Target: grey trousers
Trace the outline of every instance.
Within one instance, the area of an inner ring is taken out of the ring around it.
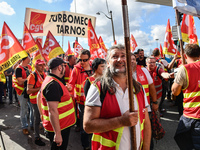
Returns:
[[[33,109],[34,115],[34,128],[35,138],[41,137],[39,136],[39,132],[40,122],[41,122],[39,110],[37,104],[33,104],[31,103]]]

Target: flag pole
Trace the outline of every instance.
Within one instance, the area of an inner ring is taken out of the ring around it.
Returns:
[[[180,47],[181,53],[180,51],[182,62],[182,64],[186,64],[184,57],[184,53],[183,46],[182,36],[180,24],[180,17],[179,12],[176,8],[175,10],[177,10],[175,12],[177,25],[178,39],[179,39]]]
[[[132,73],[131,59],[130,44],[130,37],[129,24],[128,11],[127,0],[122,0],[122,16],[123,20],[124,34],[124,40],[126,52],[126,68],[127,72],[126,73],[128,86],[129,100],[129,106],[130,112],[133,112],[134,110],[134,101],[133,90]],[[131,127],[131,142],[132,150],[136,150],[136,133],[135,126],[133,127]]]

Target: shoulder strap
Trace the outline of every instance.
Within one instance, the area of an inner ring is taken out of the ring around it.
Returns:
[[[105,93],[103,93],[102,86],[102,84],[100,84],[100,99],[102,106],[103,104],[103,102],[108,90],[108,88],[106,88]],[[101,83],[101,82],[100,81],[100,83]]]
[[[161,75],[160,75],[158,71],[159,71],[160,67],[161,67],[160,64],[158,64],[156,70],[157,76],[162,80],[163,79]]]
[[[34,88],[36,86],[37,80],[37,76],[36,72],[33,73],[35,77],[35,81]]]

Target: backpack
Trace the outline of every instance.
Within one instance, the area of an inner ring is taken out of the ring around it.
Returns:
[[[158,77],[162,80],[163,80],[163,77],[161,75],[160,76],[158,72],[161,67],[164,71],[164,65],[157,61],[156,60],[156,65],[157,67],[156,72]]]
[[[37,76],[36,72],[33,73],[35,77],[35,83],[33,87],[33,89],[36,85],[37,80]]]
[[[159,140],[163,138],[165,134],[165,132],[161,124],[158,119],[156,114],[155,111],[152,111],[151,115],[151,119],[149,120],[151,120],[152,132],[152,137],[157,140]]]

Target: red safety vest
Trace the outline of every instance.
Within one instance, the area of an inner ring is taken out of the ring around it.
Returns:
[[[34,87],[32,88],[36,88],[41,87],[42,83],[46,76],[46,75],[44,72],[43,75],[44,79],[40,79],[42,78],[36,71],[37,78],[37,82],[36,82]],[[34,92],[36,93],[32,93],[29,95],[30,101],[32,104],[37,104],[37,98],[36,100],[38,92]],[[35,75],[33,72],[31,75],[34,76],[35,79]]]
[[[65,70],[65,74],[64,77],[65,83],[68,83],[70,79],[72,71],[72,70],[67,63]]]
[[[121,137],[123,133],[123,127],[121,127],[107,132],[99,133],[94,133],[92,139],[92,150],[118,150],[120,143]],[[109,118],[117,117],[122,115],[115,95],[112,95],[107,91],[106,95],[103,102],[101,109],[100,118],[108,119]],[[139,116],[139,120],[141,132],[141,139],[140,148],[142,148],[143,142],[143,133],[145,117],[145,111],[144,113],[145,105],[144,94],[141,88],[141,91],[136,95],[138,107]],[[96,84],[99,91],[101,94],[100,89],[100,82],[96,82],[98,83]]]
[[[156,68],[152,71],[154,72],[150,71],[150,74],[153,80],[153,82],[155,86],[156,91],[157,99],[161,97],[162,95],[162,81],[159,76],[158,76],[156,71],[157,67],[154,67]]]
[[[4,72],[0,72],[0,82],[3,82],[5,85],[6,81],[6,78]]]
[[[71,86],[75,88],[75,93],[74,93],[76,101],[81,104],[84,105],[85,101],[84,90],[84,82],[87,78],[88,77],[89,77],[87,73],[85,71],[80,65],[80,63],[76,65],[75,65],[73,70],[72,71],[72,72],[69,83]]]
[[[141,83],[145,91],[147,98],[149,104],[150,104],[149,89],[148,79],[147,79],[146,75],[141,68],[143,68],[143,66],[137,65],[136,71],[137,73],[136,72],[137,76],[137,81]]]
[[[188,118],[200,119],[200,75],[200,61],[196,61],[195,63],[192,63],[184,65],[184,66],[186,73],[188,85],[184,90],[183,88],[183,93],[184,97],[183,102],[183,109],[184,107],[183,115]]]
[[[58,105],[59,121],[60,126],[61,130],[65,129],[75,124],[76,120],[75,114],[75,110],[73,104],[72,99],[69,95],[69,93],[67,89],[62,82],[57,79],[56,78],[51,76],[47,76],[43,82],[41,88],[41,93],[42,93],[47,84],[48,84],[53,81],[54,81],[58,82],[61,87],[63,91],[63,96],[62,96],[60,101]],[[41,105],[43,117],[43,125],[46,130],[52,132],[54,132],[53,128],[50,121],[48,108],[46,99],[45,98],[43,95],[44,94],[41,94]]]
[[[13,74],[12,79],[13,83],[13,87],[14,87],[18,95],[21,95],[23,93],[24,89],[24,84],[21,85],[19,84],[17,78],[16,80],[16,76],[17,75]],[[21,68],[22,70],[22,79],[26,79],[27,77],[25,69],[20,65],[19,64],[17,68]],[[31,73],[31,71],[32,69],[30,65],[28,65],[28,68]]]

